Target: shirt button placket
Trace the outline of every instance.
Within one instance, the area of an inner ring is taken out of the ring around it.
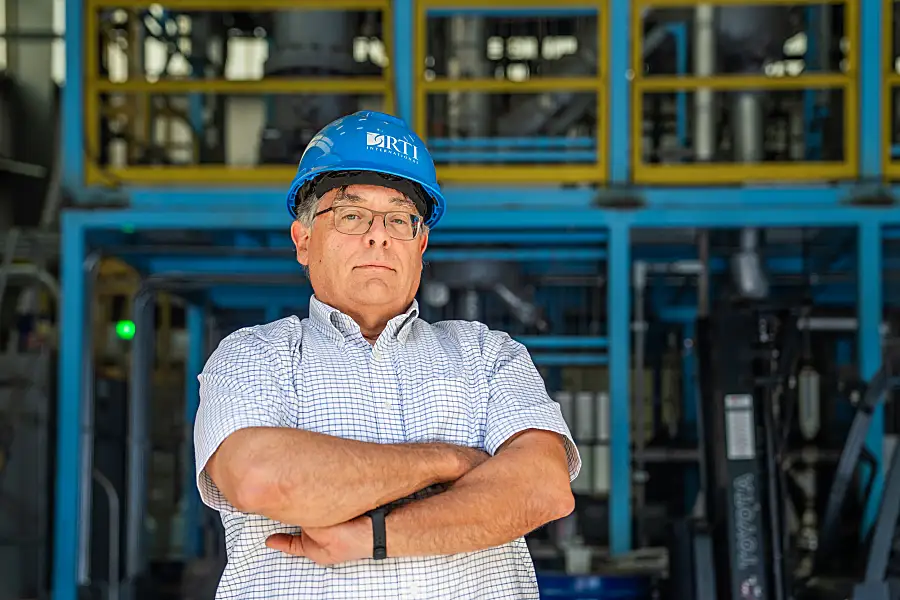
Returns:
[[[388,384],[393,376],[389,354],[380,345],[375,345],[371,351],[370,370],[371,379],[382,395],[379,413],[379,428],[381,436],[388,441],[395,441],[396,435],[395,418],[393,413],[394,405],[394,395],[393,386]]]

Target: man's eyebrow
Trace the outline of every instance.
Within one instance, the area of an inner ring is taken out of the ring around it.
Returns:
[[[358,195],[344,192],[346,193],[341,194],[334,200],[333,204],[336,204],[344,202],[351,203],[361,203],[366,201],[366,199]],[[417,211],[417,208],[414,203],[404,196],[396,196],[391,198],[391,203],[394,204],[399,205],[412,210]]]

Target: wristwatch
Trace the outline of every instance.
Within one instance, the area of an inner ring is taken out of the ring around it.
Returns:
[[[387,558],[386,543],[386,536],[385,517],[387,513],[385,507],[380,507],[368,513],[372,521],[373,531],[373,558],[376,560],[383,560]]]

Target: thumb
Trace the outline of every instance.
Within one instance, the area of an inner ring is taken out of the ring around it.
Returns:
[[[277,550],[285,553],[297,556],[306,556],[304,551],[302,535],[280,534],[273,534],[266,539],[266,546],[271,549]]]

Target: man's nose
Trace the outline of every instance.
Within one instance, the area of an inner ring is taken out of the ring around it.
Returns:
[[[371,246],[379,245],[386,246],[390,243],[391,238],[386,229],[384,215],[375,215],[369,230],[366,235],[367,242]]]

